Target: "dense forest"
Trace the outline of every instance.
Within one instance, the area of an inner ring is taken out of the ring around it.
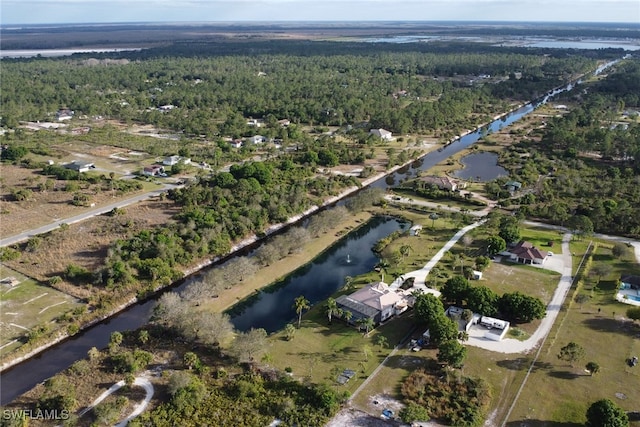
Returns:
[[[147,123],[197,136],[245,136],[258,129],[247,128],[246,118],[288,118],[291,122],[315,125],[355,125],[366,121],[373,128],[382,127],[395,133],[443,131],[452,136],[508,109],[508,105],[529,100],[573,77],[593,68],[596,60],[620,56],[615,50],[584,54],[549,51],[544,54],[537,50],[492,48],[482,45],[433,44],[428,46],[374,45],[366,43],[248,42],[242,43],[183,43],[171,47],[119,54],[113,58],[103,54],[101,59],[78,56],[64,59],[3,60],[2,125],[13,129],[20,120],[46,120],[61,108],[70,108],[78,115],[97,116]],[[488,85],[476,78],[481,75],[493,76]],[[157,108],[166,105],[177,107],[169,111],[161,111]]]

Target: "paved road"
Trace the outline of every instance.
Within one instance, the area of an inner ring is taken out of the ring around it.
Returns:
[[[69,224],[77,223],[92,217],[106,213],[116,208],[121,208],[156,196],[172,188],[178,188],[178,185],[167,183],[162,188],[148,192],[139,195],[102,206],[93,208],[75,216],[56,220],[50,224],[23,232],[12,236],[8,236],[0,239],[0,247],[8,246],[28,239],[33,236],[45,233],[54,230],[64,223]]]

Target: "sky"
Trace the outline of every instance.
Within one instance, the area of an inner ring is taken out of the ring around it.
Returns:
[[[233,21],[458,21],[593,22],[623,22],[640,23],[640,0],[0,0],[0,21],[1,25],[34,24],[148,22],[210,22]]]

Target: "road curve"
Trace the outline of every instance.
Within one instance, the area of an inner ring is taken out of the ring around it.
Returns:
[[[133,384],[144,388],[146,393],[145,398],[135,406],[133,411],[122,421],[115,425],[115,427],[125,427],[129,421],[138,416],[145,410],[154,394],[154,388],[152,383],[147,378],[141,377],[136,377]],[[122,380],[114,384],[97,398],[86,408],[79,412],[78,416],[82,416],[91,410],[109,396],[121,388],[125,385],[125,381]]]

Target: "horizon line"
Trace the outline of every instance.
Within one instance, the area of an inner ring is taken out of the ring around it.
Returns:
[[[241,25],[246,24],[275,25],[310,24],[314,25],[329,24],[351,24],[355,23],[388,24],[440,24],[444,23],[496,25],[503,24],[515,24],[524,25],[528,24],[567,25],[621,25],[640,28],[640,22],[636,21],[535,21],[513,20],[401,20],[281,20],[247,20],[201,21],[124,21],[102,22],[61,22],[39,23],[0,23],[0,28],[11,27],[31,27],[90,26],[140,25]]]

